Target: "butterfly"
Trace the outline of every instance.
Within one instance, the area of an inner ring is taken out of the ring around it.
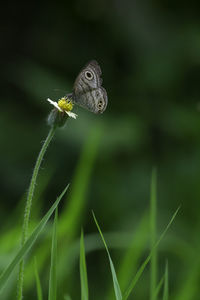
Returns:
[[[80,72],[76,79],[74,85],[73,92],[65,96],[73,101],[76,104],[84,108],[85,108],[94,113],[103,113],[107,107],[108,99],[106,90],[102,87],[102,83],[101,74],[102,74],[101,69],[97,61],[93,60],[86,64],[86,65]]]

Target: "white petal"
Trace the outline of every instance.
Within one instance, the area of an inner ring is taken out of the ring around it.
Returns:
[[[55,107],[60,111],[63,112],[63,110],[59,107],[57,102],[53,101],[49,98],[47,98],[47,101],[51,103],[49,104],[51,104]]]
[[[68,116],[74,118],[75,120],[78,115],[70,111],[65,111],[68,115]]]

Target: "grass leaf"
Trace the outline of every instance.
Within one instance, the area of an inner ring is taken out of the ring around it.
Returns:
[[[157,285],[156,289],[155,290],[155,297],[157,297],[159,293],[164,282],[165,276],[165,274],[164,274]]]
[[[51,300],[56,300],[57,282],[57,225],[58,213],[58,209],[56,208],[54,220],[53,229],[52,241],[51,254],[51,263],[50,270],[49,289],[49,294],[48,299]]]
[[[168,300],[168,262],[166,262],[165,273],[164,284],[163,299],[164,300]]]
[[[158,240],[150,252],[150,253],[137,272],[135,276],[131,282],[125,293],[123,297],[123,300],[126,300],[129,296],[135,286],[137,282],[141,276],[146,266],[150,260],[152,256],[154,250],[159,244],[164,237],[167,231],[171,225],[178,212],[180,208],[179,206],[178,208],[173,215],[170,221],[163,232]]]
[[[88,292],[88,288],[87,271],[85,255],[84,238],[83,231],[81,231],[80,246],[80,271],[81,289],[81,300],[87,300],[89,299]]]
[[[25,243],[20,249],[10,264],[4,271],[1,275],[0,278],[0,294],[2,290],[8,279],[12,273],[14,269],[20,262],[28,252],[31,248],[35,242],[37,238],[43,229],[49,219],[63,197],[67,190],[69,185],[67,185],[67,186],[61,194],[54,203],[46,214],[39,223],[28,239],[27,239]]]
[[[96,218],[94,212],[92,212],[93,216],[95,222],[102,239],[103,242],[107,252],[110,264],[111,271],[113,280],[113,284],[115,293],[116,300],[122,300],[122,295],[120,287],[118,282],[117,277],[115,270],[110,254],[105,240],[98,223]]]
[[[138,265],[142,258],[144,252],[146,248],[147,240],[149,240],[149,234],[147,234],[147,232],[149,233],[149,216],[150,215],[145,212],[139,224],[134,230],[130,236],[129,238],[129,242],[126,248],[124,256],[120,262],[119,268],[117,272],[118,276],[118,279],[120,283],[121,290],[125,290],[127,286],[132,278],[132,274],[136,272]],[[112,299],[112,297],[111,290],[112,286],[109,291],[108,299]],[[118,233],[118,239],[120,239],[120,235]]]
[[[43,300],[42,291],[41,284],[38,272],[37,263],[36,256],[34,259],[34,263],[35,277],[36,281],[37,295],[38,300]]]
[[[197,253],[195,257],[194,256],[193,252],[187,252],[188,258],[185,254],[184,259],[184,261],[183,261],[186,267],[187,273],[186,271],[184,275],[180,285],[178,285],[177,289],[171,298],[174,300],[183,300],[194,299],[198,299],[199,295],[199,277],[200,263],[200,259],[198,254],[200,249],[199,246],[199,242],[196,249],[195,248],[195,253]],[[183,251],[184,248],[179,248]],[[192,243],[191,246],[193,246]]]
[[[156,175],[156,169],[153,169],[152,174],[151,184],[150,203],[150,231],[151,245],[151,249],[152,249],[156,242],[156,217],[157,213],[156,210],[157,206],[156,187],[157,180]],[[156,291],[157,273],[157,248],[156,246],[152,252],[152,254],[150,264],[150,300],[156,300],[156,296],[155,289]]]

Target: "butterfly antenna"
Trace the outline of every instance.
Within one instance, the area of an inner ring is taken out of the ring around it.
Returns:
[[[55,92],[59,92],[66,93],[66,91],[61,89],[56,89],[56,88],[52,90]]]

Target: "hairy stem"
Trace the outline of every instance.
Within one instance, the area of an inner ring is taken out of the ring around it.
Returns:
[[[56,127],[51,127],[51,128],[46,139],[43,144],[37,159],[33,172],[28,192],[25,209],[23,224],[22,231],[21,242],[21,246],[23,246],[27,239],[28,233],[28,228],[30,216],[32,201],[35,188],[35,186],[38,174],[44,155],[47,149],[49,144],[53,137],[56,129]],[[24,260],[22,260],[19,267],[18,281],[17,288],[17,300],[22,300],[23,296],[23,284],[24,264]]]

